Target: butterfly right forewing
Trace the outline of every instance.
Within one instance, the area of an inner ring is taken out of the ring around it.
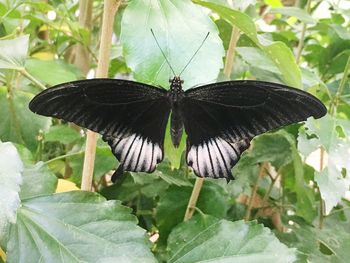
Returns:
[[[229,179],[231,175],[231,169],[239,159],[242,152],[249,147],[249,142],[254,136],[279,127],[304,120],[311,116],[318,118],[323,116],[326,112],[324,105],[316,98],[308,93],[279,84],[256,81],[227,81],[229,82],[216,83],[188,90],[185,93],[181,106],[185,129],[188,136],[187,151],[187,162],[199,177],[224,177]]]

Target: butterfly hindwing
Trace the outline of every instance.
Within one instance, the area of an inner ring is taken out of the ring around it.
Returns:
[[[130,171],[134,171],[153,172],[156,166],[163,158],[163,147],[165,130],[170,111],[170,106],[166,90],[144,84],[131,81],[108,79],[96,79],[92,80],[85,80],[62,84],[46,90],[35,97],[31,102],[29,107],[34,112],[46,116],[51,116],[66,120],[99,133],[103,135],[103,140],[107,141],[111,147],[114,154],[120,162],[123,170]]]
[[[248,148],[250,140],[257,135],[273,129],[304,120],[311,116],[318,118],[323,116],[326,112],[324,105],[317,99],[308,93],[279,84],[256,81],[229,81],[204,86],[187,90],[181,102],[181,106],[185,129],[188,136],[187,141],[187,162],[193,169],[197,176],[204,177],[220,177],[231,178],[231,170],[238,160],[242,152]]]

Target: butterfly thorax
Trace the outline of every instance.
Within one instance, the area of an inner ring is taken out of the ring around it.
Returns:
[[[169,80],[170,84],[169,99],[170,99],[171,107],[171,116],[170,131],[172,142],[175,147],[178,147],[180,143],[183,132],[183,119],[180,108],[180,102],[184,95],[184,91],[182,90],[182,86],[183,80],[182,80],[178,77],[175,76],[173,79]]]

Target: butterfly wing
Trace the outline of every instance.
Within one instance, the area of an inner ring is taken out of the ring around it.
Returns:
[[[37,95],[30,103],[29,107],[32,111],[41,115],[60,118],[99,133],[103,135],[103,140],[107,141],[116,157],[120,162],[122,170],[129,171],[154,172],[157,163],[163,161],[163,145],[166,126],[170,111],[170,104],[165,90],[148,85],[131,81],[111,79],[91,79],[61,84],[46,90]]]
[[[181,106],[185,129],[188,136],[187,141],[187,164],[193,168],[196,175],[202,177],[222,177],[232,179],[231,169],[238,161],[242,152],[248,148],[250,140],[257,135],[273,129],[304,120],[311,116],[318,119],[326,114],[326,108],[317,98],[304,91],[273,83],[256,81],[229,81],[204,86],[187,90],[181,102]]]

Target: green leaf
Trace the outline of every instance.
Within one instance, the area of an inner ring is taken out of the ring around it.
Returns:
[[[14,39],[8,40],[0,40],[0,51],[1,49],[0,58],[0,69],[14,69],[19,70],[23,69],[25,60],[27,56],[29,41],[29,35],[25,35]]]
[[[335,225],[330,229],[325,229],[319,232],[318,237],[319,242],[323,243],[333,254],[329,262],[336,263],[348,262],[350,255],[349,246],[350,248],[350,237],[349,233],[344,231],[344,229]]]
[[[350,40],[350,35],[349,31],[344,28],[343,26],[334,24],[330,24],[332,25],[329,25],[336,33],[340,38],[346,40]]]
[[[296,247],[300,253],[299,252],[300,260],[296,262],[327,263],[331,262],[336,263],[340,263],[347,262],[350,255],[349,250],[350,240],[348,232],[349,222],[344,222],[345,229],[342,225],[339,219],[333,221],[331,217],[327,218],[326,223],[322,229],[317,228],[305,223],[304,221],[297,217],[293,217],[289,219],[293,221],[293,225],[290,225],[290,231],[287,233],[278,233],[278,236],[281,241],[289,246]]]
[[[309,136],[313,136],[312,139],[299,141],[299,147],[302,149],[308,149],[308,152],[316,150],[320,147],[324,148],[328,155],[325,169],[320,172],[316,172],[315,179],[320,189],[321,196],[325,203],[325,213],[329,214],[332,208],[337,205],[337,204],[349,189],[350,185],[350,178],[349,174],[350,170],[350,164],[348,160],[348,150],[350,147],[350,141],[348,138],[350,131],[342,122],[328,115],[320,119],[316,120],[310,118],[306,123],[305,127],[307,128],[306,133]],[[345,137],[341,136],[340,130],[345,133]]]
[[[161,179],[165,181],[169,184],[173,184],[177,186],[192,186],[192,184],[189,180],[180,169],[172,169],[170,163],[165,161],[164,161],[159,165],[158,164],[156,171],[153,173],[156,175]]]
[[[44,130],[48,129],[51,123],[51,119],[46,117],[39,116],[33,113],[29,110],[28,105],[33,96],[33,95],[27,92],[20,91],[16,91],[11,94],[7,92],[7,87],[0,87],[0,107],[1,111],[0,118],[0,138],[3,140],[7,140],[21,144],[25,144],[25,146],[33,152],[37,149],[37,136],[40,130]]]
[[[49,60],[27,59],[25,65],[27,71],[36,78],[47,84],[51,86],[62,83],[76,80],[80,77],[82,77],[82,75],[75,66],[69,64],[62,60]]]
[[[108,199],[115,199],[120,200],[124,202],[128,202],[132,201],[136,198],[138,198],[142,195],[148,198],[154,199],[166,191],[169,185],[166,181],[160,179],[156,174],[136,173],[129,173],[124,175],[125,177],[122,183],[117,183],[111,186],[102,189],[101,194]]]
[[[263,134],[259,136],[252,142],[253,146],[253,152],[251,153],[256,163],[260,163],[265,161],[269,161],[277,169],[291,162],[292,162],[292,140],[291,135],[281,129],[280,131],[273,133],[269,133]]]
[[[20,205],[20,200],[19,196],[20,186],[22,179],[21,173],[23,169],[23,165],[18,153],[15,147],[12,143],[8,142],[3,143],[0,141],[0,207],[0,246],[4,246],[3,245],[7,238],[9,223],[16,223],[16,212]]]
[[[171,257],[169,261],[178,263],[183,262],[189,263],[192,262],[225,262],[246,263],[250,262],[263,263],[278,262],[283,263],[294,262],[296,258],[296,250],[289,248],[282,243],[272,234],[270,230],[254,222],[248,222],[240,221],[232,222],[225,220],[216,219],[208,216],[196,217],[176,227],[169,236],[168,247]]]
[[[51,194],[55,192],[57,185],[58,180],[56,176],[52,172],[43,162],[40,162],[35,165],[30,167],[26,167],[23,172],[23,182],[21,187],[20,196],[21,200],[27,199],[39,196]]]
[[[304,10],[297,7],[282,7],[280,8],[274,8],[270,10],[270,13],[276,14],[280,14],[288,16],[292,16],[297,18],[301,21],[308,24],[312,24],[316,23],[316,20],[311,17],[313,16],[310,15]]]
[[[45,135],[45,141],[58,141],[64,144],[69,144],[73,142],[82,138],[78,131],[74,130],[74,129],[67,125],[54,125],[56,126],[51,126],[49,131]]]
[[[192,187],[182,187],[170,186],[164,194],[160,197],[157,209],[156,220],[157,218],[157,225],[160,231],[160,238],[164,241],[173,227],[183,221],[188,202],[192,191]],[[205,213],[221,218],[225,216],[228,209],[228,196],[226,190],[215,182],[209,180],[205,180],[199,196],[199,198],[196,206]]]
[[[280,74],[280,70],[276,67],[275,63],[260,49],[253,47],[237,47],[236,49],[238,54],[242,57],[243,60],[247,62],[250,66],[259,68],[263,70],[269,71],[275,73]]]
[[[212,20],[190,1],[162,0],[158,1],[154,0],[149,1],[143,0],[130,2],[124,12],[122,20],[121,37],[125,59],[127,64],[134,73],[134,78],[139,81],[157,84],[165,87],[169,87],[169,76],[173,75],[168,66],[150,30],[152,29],[160,45],[176,74],[179,75],[196,51],[204,39],[208,32],[210,33],[204,44],[181,76],[185,80],[184,85],[184,90],[201,83],[212,82],[217,78],[219,71],[223,66],[222,59],[224,55],[224,51],[221,40],[218,35],[218,30]],[[138,25],[134,20],[144,21],[143,26]]]
[[[10,238],[7,248],[7,262],[28,262],[29,257],[31,262],[152,262],[156,262],[145,241],[144,231],[136,225],[136,218],[130,214],[130,209],[123,206],[117,201],[107,201],[96,193],[77,191],[34,198],[24,201],[18,212],[18,219],[16,224],[11,226]]]
[[[292,52],[284,43],[280,42],[275,42],[271,43],[265,39],[263,39],[257,34],[256,27],[252,19],[247,15],[239,11],[228,8],[227,7],[204,1],[199,0],[195,0],[194,2],[210,9],[215,12],[223,19],[229,23],[233,26],[236,26],[245,34],[262,50],[266,53],[274,63],[279,70],[283,78],[284,82],[288,85],[295,87],[300,88],[302,87],[301,76],[300,70],[295,61],[294,56]]]

